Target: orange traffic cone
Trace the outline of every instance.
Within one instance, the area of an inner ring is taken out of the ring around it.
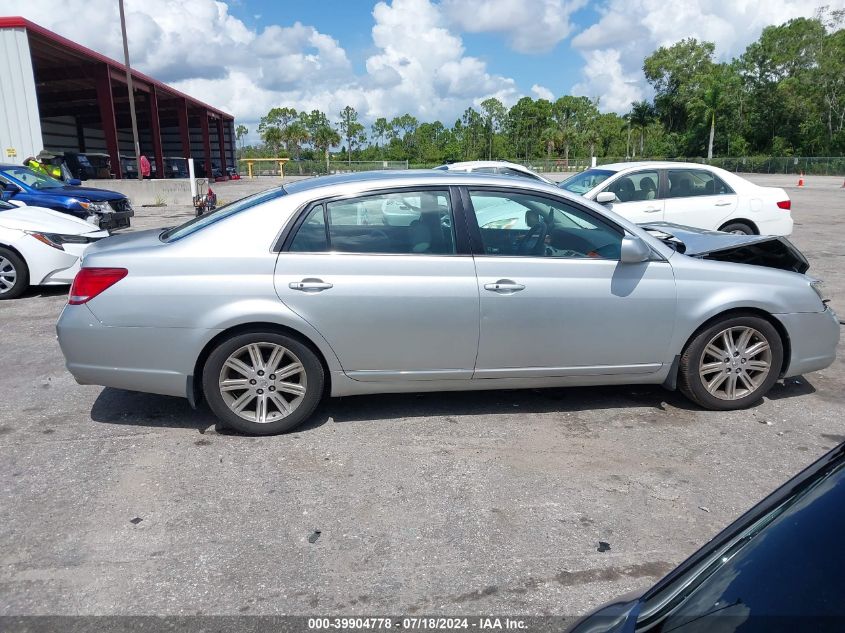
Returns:
[[[800,188],[803,188],[804,186],[804,175],[801,171],[797,186]]]

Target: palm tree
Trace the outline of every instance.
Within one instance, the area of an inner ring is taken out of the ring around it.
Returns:
[[[632,126],[639,128],[640,132],[640,157],[644,152],[644,140],[645,128],[654,120],[655,116],[653,106],[645,100],[632,103],[632,110],[629,114],[629,119]]]
[[[551,161],[551,156],[555,149],[560,147],[564,144],[565,136],[559,127],[555,125],[551,125],[543,130],[541,134],[540,139],[546,147],[547,161]]]
[[[306,143],[310,138],[307,128],[297,121],[291,123],[283,130],[282,135],[289,151],[292,147],[296,159],[299,160],[302,144]]]
[[[329,125],[322,125],[314,131],[312,141],[315,147],[324,153],[327,173],[329,170],[329,148],[337,145],[341,142],[341,138],[338,132]]]
[[[245,146],[243,140],[249,132],[248,128],[240,123],[235,130],[236,140],[241,141],[241,150]]]

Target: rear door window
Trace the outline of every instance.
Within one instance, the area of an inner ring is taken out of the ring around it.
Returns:
[[[716,195],[725,195],[735,193],[722,179],[706,170],[693,169],[675,170],[668,170],[669,189],[668,198],[677,198]]]
[[[292,240],[289,250],[296,252],[334,252],[387,254],[426,254],[447,255],[456,253],[452,209],[448,191],[442,190],[414,191],[384,193],[328,202],[312,209]]]

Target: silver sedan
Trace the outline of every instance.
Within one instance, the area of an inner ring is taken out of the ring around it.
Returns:
[[[738,409],[760,400],[778,379],[821,369],[833,363],[840,327],[816,280],[805,275],[807,260],[784,238],[728,235],[669,225],[637,226],[597,204],[543,183],[502,177],[431,171],[403,171],[316,178],[261,192],[171,229],[146,231],[107,238],[89,248],[56,329],[69,370],[80,383],[185,397],[194,405],[204,399],[223,423],[247,433],[268,434],[289,430],[308,418],[323,397],[378,393],[659,383],[710,409]]]

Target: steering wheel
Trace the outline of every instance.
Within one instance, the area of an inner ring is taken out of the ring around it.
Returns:
[[[546,223],[541,221],[530,228],[528,232],[517,246],[517,254],[522,255],[544,255],[545,239],[548,231],[548,227]]]

